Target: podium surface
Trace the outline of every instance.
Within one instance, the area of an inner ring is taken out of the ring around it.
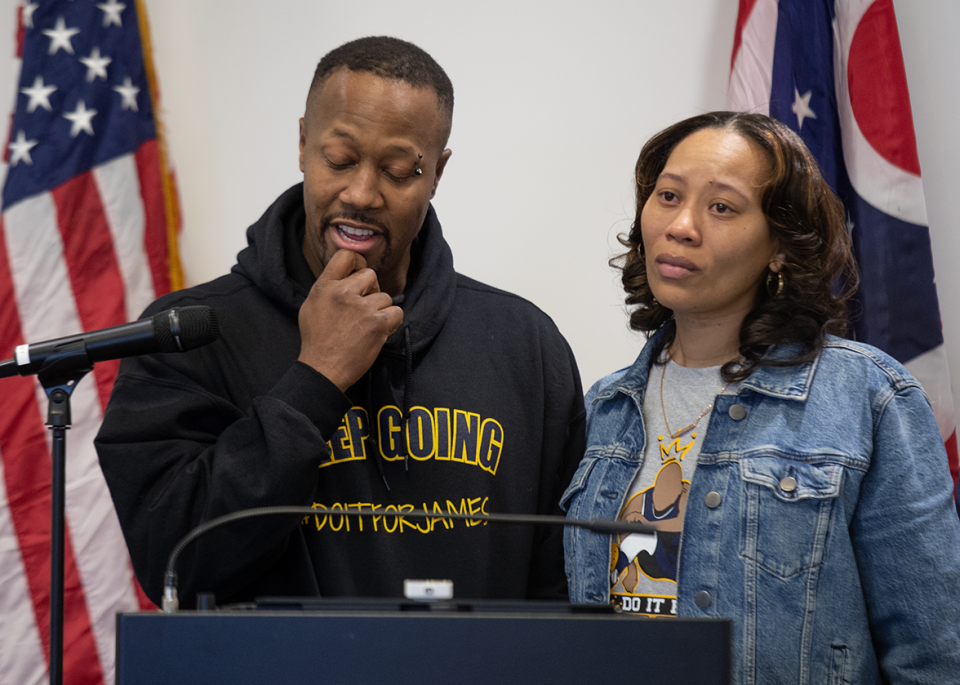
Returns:
[[[458,609],[414,611],[406,610],[243,610],[122,614],[117,617],[117,685],[252,683],[398,683],[474,685],[547,683],[552,684],[630,681],[648,685],[683,683],[709,685],[727,685],[730,681],[731,622],[725,620],[660,618],[652,619],[609,613],[542,610],[534,602],[480,611]]]

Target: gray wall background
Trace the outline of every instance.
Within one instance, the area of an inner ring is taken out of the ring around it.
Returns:
[[[724,106],[738,0],[615,0],[534,2],[495,0],[478,3],[432,0],[327,2],[318,0],[146,0],[160,81],[163,118],[178,179],[184,223],[183,254],[189,280],[195,284],[226,272],[245,243],[244,231],[282,190],[298,181],[298,122],[315,63],[330,48],[362,35],[391,34],[420,44],[442,64],[454,82],[456,99],[451,158],[434,202],[461,272],[531,299],[554,319],[576,353],[585,386],[634,360],[643,340],[627,329],[620,287],[606,260],[618,250],[616,235],[628,229],[633,215],[632,169],[642,143],[653,133],[681,118]],[[960,238],[956,226],[960,141],[955,122],[960,89],[960,48],[953,28],[960,24],[960,4],[953,0],[895,0],[925,184],[944,328],[951,366],[960,379]],[[16,0],[0,0],[0,55],[12,55]],[[9,111],[15,91],[13,68],[0,58],[0,111]]]

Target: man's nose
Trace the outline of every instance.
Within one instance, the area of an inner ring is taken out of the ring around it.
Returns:
[[[340,199],[343,203],[358,209],[377,208],[383,205],[383,199],[381,188],[382,177],[378,170],[369,165],[359,165],[351,175],[346,186],[340,193]]]

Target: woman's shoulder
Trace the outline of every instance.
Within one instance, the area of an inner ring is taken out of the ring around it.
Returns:
[[[869,344],[827,335],[820,359],[821,372],[836,373],[843,375],[854,375],[866,381],[871,379],[875,382],[889,384],[898,389],[914,385],[920,386],[918,382],[904,365],[882,350]]]
[[[608,399],[619,392],[626,394],[633,394],[645,388],[652,355],[657,348],[666,330],[662,327],[647,339],[637,358],[630,365],[613,372],[603,377],[592,385],[585,396],[585,403],[589,406],[596,399]]]
[[[633,366],[628,366],[613,372],[605,376],[597,381],[590,387],[585,396],[585,403],[589,404],[599,395],[603,394],[606,390],[616,388]]]

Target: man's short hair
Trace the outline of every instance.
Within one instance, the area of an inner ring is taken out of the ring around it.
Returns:
[[[440,65],[426,52],[414,44],[397,38],[385,36],[371,36],[357,39],[344,44],[326,54],[320,61],[316,69],[308,96],[319,91],[332,73],[343,66],[354,72],[370,72],[382,78],[401,80],[416,88],[428,87],[435,91],[441,111],[445,114],[448,120],[452,120],[454,97],[452,83]]]

